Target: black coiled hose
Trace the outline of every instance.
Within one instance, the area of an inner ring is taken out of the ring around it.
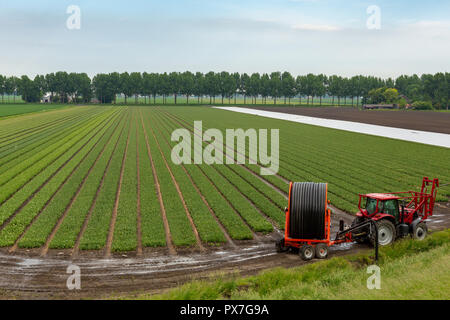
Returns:
[[[303,183],[295,182],[292,186],[290,197],[290,220],[289,237],[297,239],[316,239],[321,240],[325,238],[325,211],[327,207],[327,201],[326,197],[327,189],[327,184],[323,183]]]

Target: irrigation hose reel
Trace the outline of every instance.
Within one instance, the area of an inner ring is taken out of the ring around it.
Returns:
[[[367,227],[374,228],[376,237],[375,254],[375,260],[378,260],[378,230],[375,222],[369,219],[361,223],[344,230],[343,221],[340,224],[340,230],[333,241],[331,238],[331,211],[328,207],[328,199],[327,197],[328,183],[299,182],[291,182],[289,192],[289,202],[286,211],[286,221],[284,238],[277,242],[277,252],[283,252],[290,248],[298,248],[300,256],[305,260],[310,260],[315,257],[321,259],[328,257],[328,250],[330,246],[346,242],[353,242],[352,235],[352,231]]]

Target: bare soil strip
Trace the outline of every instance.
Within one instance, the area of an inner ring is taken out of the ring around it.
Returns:
[[[41,251],[41,256],[45,256],[49,250],[49,246],[54,237],[67,214],[78,197],[84,186],[89,176],[103,154],[105,150],[109,143],[109,142],[105,143],[100,152],[97,156],[94,162],[83,179],[82,183],[79,186],[75,194],[69,203],[61,216],[58,220],[52,231],[48,237]],[[118,121],[114,128],[113,132],[111,134],[115,131],[120,123],[120,121]]]
[[[139,110],[140,114],[141,122],[143,129],[146,142],[147,151],[151,164],[154,180],[156,190],[155,190],[159,201],[161,213],[164,225],[166,237],[166,242],[168,250],[170,255],[176,255],[177,253],[173,244],[172,239],[164,205],[161,192],[159,181],[156,170],[151,153],[150,145],[149,145],[147,132],[143,121],[142,112]]]
[[[142,239],[141,216],[141,203],[140,172],[139,144],[138,123],[137,117],[135,118],[136,128],[136,158],[137,180],[137,254],[138,256],[142,255],[143,250],[142,247]]]
[[[131,129],[131,124],[130,124],[129,129],[127,135],[127,141],[125,149],[122,160],[121,171],[119,180],[115,199],[115,203],[111,218],[109,231],[105,248],[105,257],[108,258],[111,256],[111,248],[113,239],[116,220],[117,218],[118,208],[120,197],[121,189],[123,178],[125,166],[125,162],[128,151],[130,133]],[[130,123],[132,122],[130,118]]]
[[[101,139],[101,136],[99,139],[91,148],[86,154],[83,158],[75,167],[52,195],[50,198],[39,212],[32,220],[15,242],[13,246],[7,251],[11,253],[16,251],[19,243],[23,237],[27,232],[33,224],[39,217],[44,210],[45,210],[65,184],[73,175],[92,151],[97,145]],[[106,132],[102,134],[102,138],[103,137]]]
[[[205,251],[205,249],[199,236],[198,231],[194,223],[190,213],[183,196],[178,184],[169,165],[168,166],[167,160],[162,150],[154,132],[152,128],[150,128],[152,132],[152,134],[155,140],[161,155],[167,169],[171,177],[173,183],[177,191],[179,197],[182,203],[187,217],[190,223],[192,229],[194,233],[196,240],[198,248],[199,246],[200,251]]]
[[[91,216],[96,204],[96,202],[104,184],[105,179],[109,169],[113,156],[115,153],[117,149],[117,147],[122,136],[124,129],[125,126],[123,126],[116,142],[112,153],[109,159],[106,167],[101,181],[96,193],[95,197],[86,217],[82,227],[78,236],[71,254],[72,258],[78,257],[77,256],[79,252],[79,247],[81,240],[88,225]]]
[[[66,161],[53,173],[52,173],[50,177],[29,196],[11,216],[7,219],[6,219],[2,225],[0,225],[0,231],[25,207],[34,197],[40,190],[46,186],[53,177],[57,174],[76,156],[90,141],[96,137],[97,133],[103,129],[109,122],[104,125],[104,126],[100,127],[94,135],[87,141]],[[33,179],[31,179],[26,183],[13,194],[9,199],[11,198],[24,187],[25,187],[27,183]],[[100,140],[104,134],[98,139]],[[6,202],[8,200],[8,199],[4,201]],[[93,146],[97,145],[97,143]]]

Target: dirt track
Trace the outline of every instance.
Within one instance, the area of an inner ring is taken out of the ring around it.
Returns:
[[[416,130],[450,134],[450,113],[427,111],[399,111],[377,110],[359,110],[351,108],[323,107],[308,108],[304,107],[281,107],[254,107],[254,109],[299,115],[328,119],[350,121],[377,125]]]

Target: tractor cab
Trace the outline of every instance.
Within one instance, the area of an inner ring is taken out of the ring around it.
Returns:
[[[373,193],[371,194],[360,195],[359,208],[360,212],[363,216],[373,218],[373,217],[384,216],[388,215],[394,217],[395,221],[399,221],[400,211],[399,207],[399,203],[400,197],[392,194]]]

